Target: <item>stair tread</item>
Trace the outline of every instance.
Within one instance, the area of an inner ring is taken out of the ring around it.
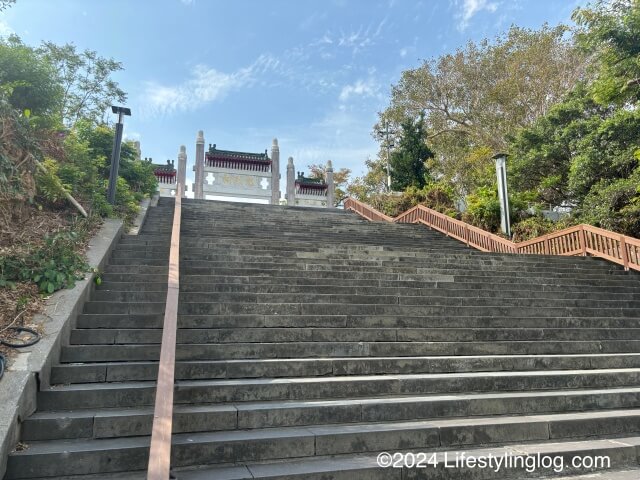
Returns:
[[[442,420],[422,420],[374,423],[344,424],[259,428],[244,430],[228,430],[212,432],[174,433],[172,437],[172,445],[191,444],[202,442],[229,442],[258,439],[275,439],[298,437],[312,437],[357,433],[387,432],[446,428],[451,427],[516,424],[570,420],[577,420],[587,418],[597,418],[628,417],[640,415],[640,411],[615,415],[586,415],[578,413],[570,414],[504,417],[458,418]],[[57,452],[70,452],[148,447],[150,439],[148,435],[138,437],[122,437],[110,439],[66,439],[30,442],[27,449],[13,453],[17,456],[21,456]],[[633,439],[640,447],[640,436],[628,437],[627,442]],[[587,440],[587,442],[596,442],[604,440]]]

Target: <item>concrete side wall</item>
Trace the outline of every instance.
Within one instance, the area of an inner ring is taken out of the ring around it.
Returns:
[[[32,347],[18,351],[16,356],[12,358],[6,372],[0,382],[0,479],[5,475],[8,455],[19,441],[21,421],[35,411],[38,390],[49,386],[51,366],[60,360],[61,345],[68,344],[70,332],[90,295],[94,287],[94,273],[87,273],[86,278],[77,282],[74,288],[58,291],[47,300],[45,310],[42,314],[34,318],[34,322],[42,325],[44,331],[41,341]],[[108,219],[89,243],[87,259],[90,266],[101,271],[123,232],[123,225],[121,220]]]

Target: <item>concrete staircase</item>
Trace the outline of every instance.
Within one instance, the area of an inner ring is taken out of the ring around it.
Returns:
[[[640,277],[598,259],[484,254],[421,226],[370,223],[346,212],[186,200],[183,205],[181,245],[181,281],[172,462],[177,479],[468,479],[567,477],[600,469],[599,478],[622,480],[639,478],[640,416]],[[167,264],[173,201],[164,198],[152,209],[140,235],[122,238],[103,276],[104,281],[88,302],[52,375],[54,386],[39,393],[37,412],[23,422],[22,439],[25,447],[11,455],[5,479],[43,478],[145,479],[166,287]],[[566,460],[562,468],[502,469],[452,468],[457,451],[470,456],[492,455],[505,460],[520,455],[559,456]],[[424,468],[378,468],[375,457],[381,452],[425,452]],[[572,468],[571,457],[583,455],[609,456],[611,468]]]

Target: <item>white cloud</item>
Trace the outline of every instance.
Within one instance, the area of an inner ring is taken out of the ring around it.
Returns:
[[[251,65],[231,73],[220,72],[213,68],[203,65],[198,65],[191,71],[191,78],[178,85],[169,86],[160,84],[156,82],[147,82],[145,91],[143,95],[144,99],[143,104],[148,106],[151,114],[161,114],[172,113],[176,111],[187,111],[194,110],[204,105],[221,99],[234,90],[238,90],[254,84],[260,75],[278,67],[280,61],[268,55],[262,55]]]
[[[377,39],[382,36],[383,32],[389,18],[385,17],[375,25],[371,24],[365,28],[365,25],[360,25],[357,30],[353,29],[347,32],[342,31],[338,34],[328,31],[320,38],[309,44],[309,47],[315,47],[324,48],[329,46],[340,47],[351,50],[353,55],[355,55],[366,48],[375,45]]]
[[[459,20],[458,25],[458,30],[462,31],[467,28],[472,18],[478,13],[484,10],[492,13],[496,11],[498,7],[498,2],[491,2],[487,0],[463,0],[461,9],[456,16]],[[456,6],[460,5],[459,1],[456,1]]]
[[[5,37],[10,35],[14,33],[14,30],[2,19],[0,19],[0,37]]]
[[[131,132],[127,132],[125,127],[124,137],[128,140],[137,141],[139,141],[141,138],[141,134],[138,132],[133,131]]]
[[[371,79],[366,81],[358,80],[353,84],[346,85],[343,87],[339,96],[339,100],[342,102],[348,101],[351,97],[355,96],[366,97],[372,97],[377,95],[379,91],[379,86]]]
[[[399,50],[399,55],[404,58],[407,54],[408,52],[407,48],[403,48]]]

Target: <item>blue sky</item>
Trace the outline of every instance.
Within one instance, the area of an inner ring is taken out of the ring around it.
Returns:
[[[371,135],[372,125],[388,101],[390,89],[405,69],[418,67],[422,60],[450,52],[469,41],[498,35],[512,24],[528,27],[567,22],[573,9],[583,2],[572,0],[322,0],[21,0],[0,15],[0,35],[16,32],[26,43],[36,45],[43,39],[59,43],[71,42],[122,62],[125,69],[115,77],[128,95],[128,104],[134,114],[126,119],[125,136],[141,141],[142,154],[159,162],[176,158],[180,144],[186,144],[191,177],[197,130],[204,130],[206,144],[215,143],[223,149],[259,152],[270,147],[273,136],[279,138],[282,172],[288,156],[294,156],[297,170],[306,170],[306,165],[331,159],[336,167],[350,167],[356,176],[363,172],[365,158],[376,155],[378,148]]]

